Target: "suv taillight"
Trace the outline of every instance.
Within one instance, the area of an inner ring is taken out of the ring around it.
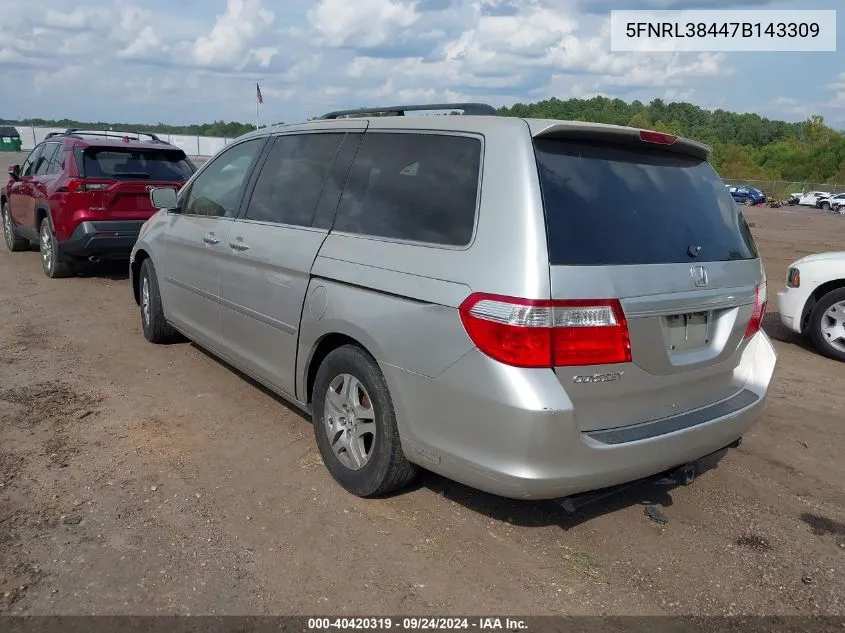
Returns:
[[[101,191],[109,188],[115,182],[110,180],[93,181],[89,179],[77,178],[68,178],[57,191],[72,193],[76,192],[97,191]]]
[[[752,314],[744,336],[744,338],[748,338],[754,335],[761,329],[767,306],[767,283],[765,281],[755,288],[755,302]]]
[[[459,311],[462,322],[470,338],[483,353],[505,364],[522,367],[546,367],[606,364],[630,362],[632,357],[627,323],[619,300],[532,300],[481,293],[473,293],[461,304]]]

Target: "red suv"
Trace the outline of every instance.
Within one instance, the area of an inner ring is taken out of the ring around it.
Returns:
[[[52,133],[33,149],[23,164],[9,167],[9,182],[0,191],[0,211],[6,245],[10,251],[28,250],[33,242],[38,242],[43,270],[48,277],[65,277],[74,273],[77,262],[128,258],[143,223],[156,212],[149,199],[149,189],[162,186],[181,187],[197,169],[182,150],[161,140],[153,134],[87,131],[71,129],[61,133]]]

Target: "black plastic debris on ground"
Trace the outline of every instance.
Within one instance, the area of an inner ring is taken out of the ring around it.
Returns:
[[[644,510],[645,514],[650,520],[659,524],[664,525],[668,523],[668,519],[656,505],[647,505]]]

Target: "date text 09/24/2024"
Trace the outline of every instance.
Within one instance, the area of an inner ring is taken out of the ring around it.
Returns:
[[[317,617],[308,619],[308,630],[318,631],[325,630],[407,630],[440,630],[519,631],[527,629],[525,621],[517,618],[483,617],[404,617],[400,618],[378,617]]]

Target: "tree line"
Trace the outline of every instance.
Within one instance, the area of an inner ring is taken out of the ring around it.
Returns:
[[[94,130],[106,130],[110,129],[126,131],[141,131],[162,134],[169,134],[233,138],[254,130],[256,125],[232,121],[228,122],[221,120],[208,123],[185,125],[172,125],[163,123],[149,124],[110,122],[85,122],[67,119],[58,120],[34,118],[19,120],[6,120],[0,119],[0,124],[6,124],[18,127],[31,127],[82,128]]]
[[[681,135],[706,143],[712,147],[711,161],[723,179],[802,181],[845,184],[845,134],[827,126],[822,116],[817,115],[800,122],[773,120],[749,113],[735,113],[719,109],[708,110],[687,102],[666,103],[659,98],[646,103],[637,100],[630,102],[598,96],[590,99],[552,99],[527,104],[519,103],[499,109],[499,115],[557,119],[627,125]],[[84,122],[69,120],[26,119],[20,121],[0,120],[15,126],[107,128],[203,136],[220,136],[232,138],[253,130],[255,126],[247,123],[218,121],[184,126],[163,124],[145,125],[126,123]]]

